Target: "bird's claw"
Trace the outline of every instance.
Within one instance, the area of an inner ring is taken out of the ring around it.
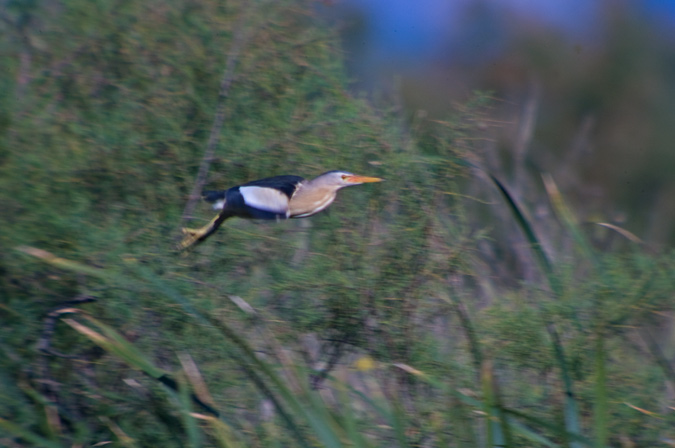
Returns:
[[[179,242],[176,247],[178,250],[182,251],[189,248],[195,244],[203,237],[206,232],[205,228],[196,229],[188,228],[182,228],[181,231],[185,236],[182,241]]]
[[[183,251],[202,241],[217,229],[224,218],[221,218],[221,214],[215,217],[206,225],[197,229],[189,228],[182,228],[181,231],[184,237],[176,246],[176,250]]]

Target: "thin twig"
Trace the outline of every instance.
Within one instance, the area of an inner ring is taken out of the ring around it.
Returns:
[[[243,11],[237,31],[235,32],[234,41],[226,63],[226,67],[221,82],[217,107],[209,138],[205,152],[200,164],[196,180],[182,215],[181,223],[190,218],[201,195],[200,194],[205,183],[210,165],[214,158],[214,152],[220,133],[228,112],[227,105],[227,100],[232,83],[235,76],[235,68],[245,41],[246,34],[245,29],[246,15]]]

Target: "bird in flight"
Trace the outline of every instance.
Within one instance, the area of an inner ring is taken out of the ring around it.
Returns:
[[[216,231],[226,219],[233,217],[274,220],[309,217],[325,209],[335,200],[337,191],[344,187],[382,181],[381,178],[362,176],[342,171],[329,171],[311,180],[307,180],[299,176],[285,175],[261,179],[220,191],[205,191],[201,194],[205,200],[213,204],[213,208],[221,212],[207,224],[199,229],[182,228],[185,238],[177,245],[181,251],[203,241]]]

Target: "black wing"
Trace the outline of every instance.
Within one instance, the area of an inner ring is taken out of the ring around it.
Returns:
[[[290,199],[295,192],[299,184],[305,180],[305,179],[299,176],[289,175],[281,175],[257,180],[241,185],[241,187],[250,186],[254,186],[272,188],[282,192]]]
[[[233,216],[252,219],[287,219],[289,215],[289,202],[299,185],[305,179],[299,176],[283,175],[253,181],[221,191],[203,191],[202,196],[208,202],[216,202],[224,200],[225,208],[223,212]]]
[[[226,190],[226,209],[236,216],[255,219],[286,219],[290,217],[289,202],[299,185],[304,179],[298,176],[284,175],[257,180]]]

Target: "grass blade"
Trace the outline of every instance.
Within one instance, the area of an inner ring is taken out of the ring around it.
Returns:
[[[168,375],[168,373],[158,368],[142,353],[111,327],[84,313],[80,310],[74,308],[66,311],[73,313],[77,313],[92,324],[96,326],[99,332],[73,319],[63,319],[63,321],[80,333],[88,337],[95,343],[107,351],[117,356],[123,360],[129,365],[142,371],[147,375],[157,380],[175,392],[179,392],[179,386],[177,382]],[[210,405],[201,400],[200,398],[193,394],[191,396],[193,401],[205,410],[218,417],[220,416],[220,412]]]
[[[353,446],[357,448],[364,448],[369,446],[366,442],[363,436],[359,431],[355,416],[353,407],[349,399],[346,383],[346,379],[334,382],[337,390],[337,397],[344,421],[345,430]]]
[[[500,396],[491,361],[484,361],[481,370],[481,381],[483,392],[483,410],[488,418],[487,424],[488,444],[495,447],[507,447],[512,446],[512,442],[509,424],[502,409]]]
[[[449,293],[448,296],[443,295],[439,295],[439,298],[449,304],[458,316],[460,323],[468,341],[477,375],[480,374],[480,370],[483,363],[483,356],[481,347],[475,329],[464,304],[462,302],[459,297],[452,293]]]
[[[565,433],[581,435],[580,417],[578,404],[573,391],[573,384],[566,362],[563,348],[557,331],[552,324],[547,324],[547,330],[552,340],[555,357],[561,372],[565,396],[564,397],[564,420],[566,429]],[[578,448],[581,446],[576,442],[572,440],[569,444],[571,448]]]
[[[510,420],[513,417],[530,422],[532,424],[546,429],[552,432],[562,439],[568,441],[573,441],[582,445],[589,447],[593,446],[593,442],[584,436],[566,431],[565,427],[558,424],[555,424],[513,409],[503,408],[504,412],[508,415]],[[554,443],[550,441],[547,443]],[[514,428],[518,429],[515,425]]]
[[[238,448],[242,446],[236,440],[233,430],[226,423],[219,419],[212,416],[195,413],[189,414],[196,419],[199,419],[207,422],[211,428],[213,432],[212,436],[222,448]]]
[[[177,396],[180,408],[181,419],[186,432],[190,447],[197,448],[202,446],[200,433],[199,433],[195,418],[191,414],[191,408],[190,393],[188,384],[184,374],[182,372],[178,377],[178,387]]]
[[[77,331],[86,336],[98,345],[107,351],[119,357],[131,366],[139,369],[153,378],[158,379],[167,373],[156,367],[139,351],[114,330],[110,327],[92,317],[82,314],[82,317],[94,324],[102,332],[98,332],[87,326],[71,318],[64,318],[63,321]]]
[[[525,236],[538,262],[540,267],[548,281],[551,289],[556,297],[562,296],[562,285],[558,277],[555,273],[551,263],[533,229],[525,215],[504,184],[491,174],[486,173],[498,189],[509,208],[518,225]]]
[[[510,416],[511,415],[527,420],[536,425],[550,430],[564,439],[569,438],[583,443],[588,446],[592,444],[581,436],[577,434],[567,432],[565,428],[527,415],[520,412],[509,409],[501,406],[500,411],[507,415],[507,419],[511,428],[523,436],[539,443],[543,443],[548,446],[557,447],[557,444],[531,429],[526,426],[514,421]],[[430,376],[419,370],[404,364],[395,364],[393,365],[415,376],[433,386],[454,396],[464,403],[479,409],[483,410],[484,406],[482,402],[459,391],[448,387],[446,384]]]
[[[82,274],[84,274],[104,279],[109,279],[110,275],[105,270],[88,266],[81,263],[62,258],[44,250],[32,247],[22,246],[16,248],[17,251],[30,255],[46,263],[62,269]]]
[[[114,422],[109,418],[105,416],[99,416],[100,420],[104,423],[117,438],[120,444],[128,448],[137,448],[138,445],[135,443],[134,439],[127,434]]]
[[[516,432],[520,434],[526,438],[532,441],[540,444],[550,448],[560,448],[560,445],[555,443],[512,418],[508,418],[509,425]]]
[[[395,395],[392,399],[391,407],[392,409],[391,415],[392,417],[391,422],[399,447],[404,448],[410,447],[409,446],[405,433],[406,424],[405,413],[399,400]]]
[[[29,442],[34,446],[48,448],[65,448],[60,443],[48,440],[9,421],[2,418],[0,418],[0,428],[9,433],[24,440]]]
[[[595,438],[595,444],[596,448],[602,448],[606,446],[608,441],[608,407],[607,386],[606,363],[606,358],[604,346],[604,333],[600,329],[596,334],[595,361],[595,391],[594,414]]]
[[[561,221],[570,233],[576,244],[581,250],[585,257],[590,261],[596,269],[601,266],[595,252],[586,238],[579,229],[576,219],[564,200],[551,175],[545,174],[542,177],[545,188],[555,211]]]
[[[247,373],[261,391],[272,400],[275,406],[303,446],[309,446],[301,430],[265,381],[269,382],[292,411],[305,419],[325,446],[332,448],[340,448],[342,444],[338,435],[329,422],[318,418],[316,410],[300,401],[295,393],[289,389],[269,365],[258,357],[248,343],[236,332],[220,321],[197,311],[188,300],[167,285],[153,273],[141,266],[135,266],[134,272],[156,287],[159,291],[179,305],[191,316],[208,327],[216,330],[228,343],[232,343],[239,349],[240,355],[235,355],[240,365]]]
[[[548,280],[551,289],[555,297],[560,297],[563,292],[562,285],[539,241],[531,225],[506,187],[494,176],[488,173],[489,177],[499,190],[528,241],[536,257],[539,261],[540,267]],[[573,383],[569,374],[564,350],[558,332],[553,324],[549,322],[546,326],[560,371],[563,383],[565,400],[564,409],[564,416],[567,432],[581,435],[581,429],[578,404],[573,389]],[[569,445],[573,448],[579,448],[578,442],[571,441]],[[575,232],[582,242],[585,241],[577,231]],[[557,204],[562,204],[561,198],[556,197]],[[571,214],[565,214],[565,219],[570,219]],[[588,245],[583,246],[589,251]]]
[[[632,242],[639,244],[645,244],[645,242],[634,234],[632,232],[610,223],[598,222],[597,221],[596,225],[604,227],[613,230]]]

